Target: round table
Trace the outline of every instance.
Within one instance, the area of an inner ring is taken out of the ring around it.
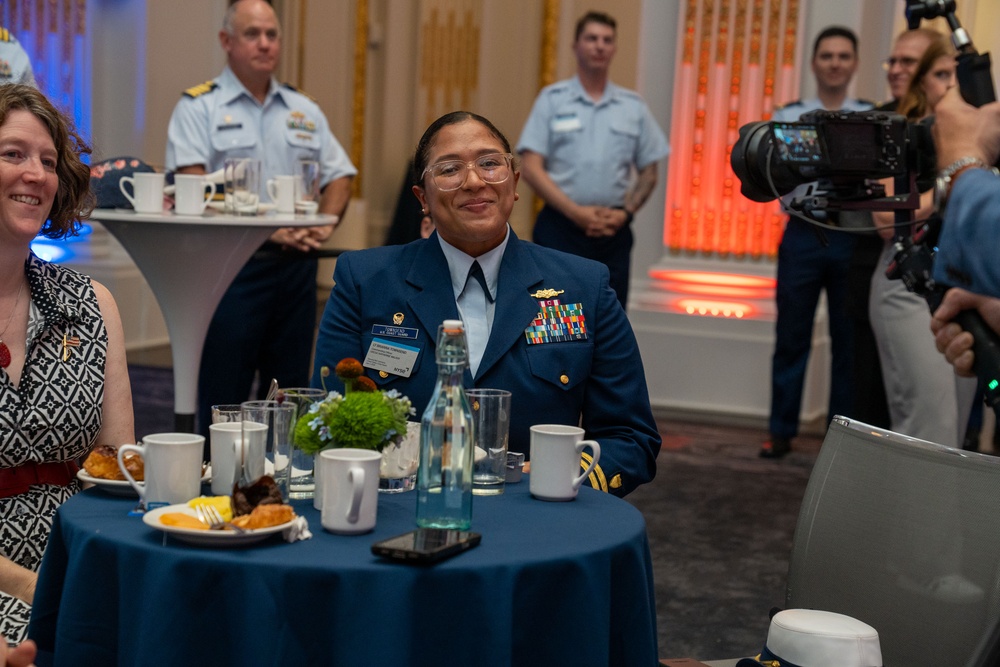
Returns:
[[[270,213],[257,216],[237,216],[209,211],[200,216],[159,213],[137,213],[131,210],[96,209],[90,218],[103,224],[128,252],[147,281],[159,304],[168,330],[172,349],[175,397],[175,430],[193,433],[196,409],[198,373],[205,336],[214,313],[225,292],[249,258],[272,233],[282,227],[334,224],[338,218],[331,215],[306,216]]]
[[[380,495],[376,530],[360,537],[326,533],[309,501],[293,503],[314,534],[312,539],[287,544],[279,535],[253,546],[225,549],[187,545],[126,515],[136,502],[89,489],[68,500],[59,510],[40,572],[29,633],[52,664],[371,665],[657,665],[656,621],[652,569],[642,513],[621,499],[584,487],[574,502],[550,503],[530,498],[526,479],[497,497],[475,497],[472,530],[482,534],[482,545],[430,567],[386,561],[370,554],[371,543],[414,529],[416,494]]]

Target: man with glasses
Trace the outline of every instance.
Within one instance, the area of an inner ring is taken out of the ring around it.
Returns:
[[[669,154],[668,142],[640,95],[611,83],[608,72],[616,49],[616,22],[610,15],[591,11],[578,20],[573,48],[577,62],[577,76],[546,87],[539,93],[516,148],[522,159],[525,180],[546,203],[537,218],[532,238],[536,243],[603,262],[611,271],[611,284],[624,308],[627,304],[633,217],[649,197],[657,181],[657,163]]]
[[[219,36],[228,64],[218,78],[187,90],[175,108],[169,124],[166,167],[179,173],[203,174],[219,171],[227,158],[254,158],[262,162],[261,197],[266,202],[266,181],[276,175],[297,175],[301,159],[319,162],[322,193],[318,212],[343,216],[349,202],[351,181],[356,171],[315,101],[274,79],[281,51],[281,28],[273,8],[262,0],[239,0],[229,6]],[[238,403],[249,398],[255,374],[259,374],[258,397],[262,399],[273,377],[283,387],[306,386],[316,319],[316,250],[333,233],[333,226],[284,228],[276,231],[239,273],[217,308],[206,337],[199,377],[199,429],[207,436],[211,405]]]

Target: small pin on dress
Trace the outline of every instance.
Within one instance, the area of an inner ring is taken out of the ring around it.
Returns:
[[[24,282],[22,281],[19,287],[15,302],[3,331],[0,331],[0,367],[7,368],[11,362],[11,355],[9,347],[3,341],[3,336],[11,324],[18,307],[21,295],[23,290]]]

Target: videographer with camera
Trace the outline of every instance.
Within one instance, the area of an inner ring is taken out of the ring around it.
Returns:
[[[776,298],[777,310],[771,384],[770,440],[761,445],[760,457],[779,458],[790,452],[792,438],[797,435],[804,379],[810,350],[814,318],[821,290],[826,290],[832,354],[829,415],[851,414],[853,404],[853,331],[846,316],[847,274],[855,239],[850,233],[834,230],[825,230],[819,234],[810,224],[792,216],[788,221],[778,251]],[[872,108],[872,103],[847,97],[847,91],[858,64],[856,35],[846,27],[832,26],[821,31],[814,41],[812,67],[817,87],[817,98],[789,103],[774,112],[772,121],[797,121],[802,114],[818,109],[860,111]]]
[[[973,335],[952,320],[963,310],[977,310],[992,330],[1000,334],[1000,265],[997,254],[1000,225],[1000,179],[994,166],[1000,156],[1000,101],[976,108],[964,102],[958,91],[952,89],[937,106],[934,131],[940,175],[938,187],[938,209],[943,211],[944,221],[934,264],[934,279],[942,283],[959,286],[948,291],[930,321],[937,347],[960,375],[973,375]]]

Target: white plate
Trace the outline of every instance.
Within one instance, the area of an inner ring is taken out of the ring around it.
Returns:
[[[243,532],[218,530],[214,531],[193,529],[161,524],[159,517],[165,513],[178,512],[197,517],[195,510],[186,504],[177,504],[151,510],[143,515],[143,522],[151,527],[165,532],[182,541],[195,545],[223,547],[247,545],[262,541],[275,534],[281,532],[290,526],[294,520],[279,525]]]
[[[77,479],[83,482],[90,483],[95,485],[102,490],[110,494],[129,497],[138,497],[138,495],[133,487],[127,481],[121,480],[112,480],[94,477],[89,474],[85,469],[81,468],[77,474]],[[202,478],[203,483],[211,481],[211,466],[206,466],[205,472]]]
[[[225,205],[223,201],[216,201],[215,200],[207,202],[207,208],[208,208],[221,213],[225,212]],[[276,204],[272,203],[262,202],[258,206],[258,214],[264,214],[276,209]]]
[[[77,479],[82,482],[91,483],[108,493],[114,495],[133,497],[139,497],[134,489],[127,481],[121,480],[112,480],[93,477],[86,470],[81,468],[77,474]]]

